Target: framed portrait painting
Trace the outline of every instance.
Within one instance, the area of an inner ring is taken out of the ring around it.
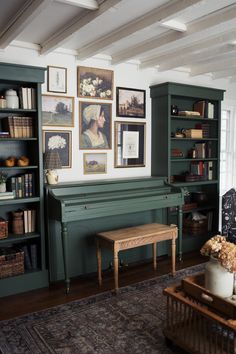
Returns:
[[[145,167],[145,127],[146,127],[145,123],[120,122],[118,120],[115,124],[115,167]]]
[[[141,118],[145,118],[146,114],[146,91],[144,90],[128,88],[121,87],[117,87],[116,92],[116,115],[119,117]]]
[[[44,152],[50,151],[54,150],[58,152],[60,159],[62,167],[63,168],[71,168],[71,164],[72,144],[72,135],[71,131],[67,131],[61,130],[63,131],[48,130],[44,130],[43,133],[43,142]]]
[[[67,93],[67,68],[61,67],[52,66],[48,66],[47,69],[47,90],[48,92],[61,93]]]
[[[78,97],[91,98],[95,99],[112,100],[113,98],[113,77],[114,75],[112,70],[103,69],[88,67],[79,66],[77,71],[78,81]]]
[[[112,144],[111,137],[112,108],[112,104],[108,103],[102,103],[82,101],[79,104],[79,145],[80,149],[111,149]]]
[[[105,174],[107,171],[107,154],[103,153],[85,153],[83,157],[84,157],[84,174]]]
[[[46,95],[42,95],[42,125],[47,126],[57,126],[74,127],[74,97],[64,96]]]

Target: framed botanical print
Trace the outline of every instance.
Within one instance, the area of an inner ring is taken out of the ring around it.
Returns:
[[[48,66],[47,71],[47,90],[48,92],[61,93],[67,93],[67,68],[61,67],[52,66]]]
[[[71,131],[57,130],[44,130],[43,133],[43,142],[44,152],[46,152],[52,150],[58,151],[62,167],[63,168],[71,168],[72,143],[72,135]]]
[[[145,123],[121,122],[117,121],[115,124],[115,167],[145,167],[145,131],[146,126]]]
[[[95,102],[81,101],[79,104],[79,145],[80,149],[111,149],[112,143],[111,133],[112,115],[112,104],[108,103],[101,103]]]
[[[77,71],[78,77],[78,97],[97,99],[109,100],[113,100],[113,77],[114,75],[112,70],[103,69],[88,67],[79,66]]]
[[[64,96],[46,95],[42,95],[42,125],[47,126],[55,126],[74,127],[74,97]]]
[[[85,153],[84,156],[84,174],[105,174],[107,171],[107,154],[103,153]]]
[[[118,87],[116,89],[116,114],[118,117],[141,118],[145,118],[146,114],[146,91],[144,90],[130,88]]]

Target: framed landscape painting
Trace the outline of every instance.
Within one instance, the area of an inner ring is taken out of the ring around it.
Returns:
[[[47,126],[57,126],[74,127],[74,97],[62,96],[46,95],[42,95],[42,125]]]
[[[117,87],[116,92],[116,105],[117,103],[116,110],[116,115],[119,117],[142,118],[145,118],[146,112],[146,91],[144,90],[128,88],[121,87]]]
[[[77,71],[78,77],[78,97],[98,99],[113,100],[113,78],[114,74],[112,70],[103,69],[88,67],[79,66]]]
[[[44,130],[43,133],[43,142],[44,152],[46,152],[52,150],[58,151],[62,167],[63,168],[70,168],[71,166],[72,143],[72,135],[71,131],[64,131]]]
[[[84,174],[105,174],[107,171],[107,154],[103,153],[85,153],[84,156]]]

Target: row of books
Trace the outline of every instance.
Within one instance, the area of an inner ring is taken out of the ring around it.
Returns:
[[[32,197],[34,194],[34,178],[33,173],[28,173],[24,174],[21,174],[23,175],[9,177],[7,181],[8,189],[9,190],[14,193],[14,198],[23,198]]]
[[[213,119],[214,117],[214,104],[211,102],[207,100],[201,100],[196,102],[195,102],[193,106],[194,111],[199,112],[200,114],[200,116],[210,119]]]
[[[36,228],[36,210],[34,209],[23,209],[23,217],[24,233],[28,233],[35,232]]]
[[[203,176],[205,180],[212,180],[213,178],[213,161],[209,161],[203,162],[204,161],[200,161],[198,162],[191,162],[190,169],[191,174],[199,176]]]
[[[28,270],[33,270],[37,269],[38,265],[38,254],[37,245],[35,244],[31,244],[29,245],[25,245],[21,246],[22,251],[23,249],[24,255],[24,261],[25,269]]]
[[[211,142],[206,142],[202,143],[195,143],[194,147],[195,155],[194,157],[197,158],[211,158],[212,156],[212,146]]]
[[[23,109],[36,109],[36,98],[35,89],[33,88],[25,87],[21,87],[19,90],[19,95],[20,107]]]
[[[2,119],[2,130],[3,130],[10,133],[10,137],[17,138],[29,138],[33,137],[34,133],[33,128],[33,118],[31,117],[17,116],[10,116]]]

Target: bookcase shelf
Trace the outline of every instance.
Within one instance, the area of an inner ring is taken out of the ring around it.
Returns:
[[[44,81],[45,72],[45,68],[10,64],[4,63],[0,63],[0,92],[3,96],[8,89],[15,89],[20,99],[20,109],[0,109],[0,124],[1,132],[9,132],[9,136],[0,137],[0,171],[6,173],[8,177],[7,184],[7,191],[14,189],[21,192],[22,198],[6,199],[0,199],[0,217],[8,221],[9,234],[7,238],[0,240],[0,247],[17,247],[23,249],[25,257],[25,273],[17,276],[0,279],[0,297],[18,293],[34,289],[48,285],[48,273],[45,260],[44,206],[43,173],[42,148],[41,100],[41,85]],[[22,156],[28,157],[30,162],[28,166],[20,166],[6,167],[4,161],[13,155],[17,160]],[[18,212],[22,214],[21,219],[24,225],[23,229],[25,233],[13,234],[13,219]],[[23,103],[22,92],[25,87],[31,94],[32,103],[29,105],[37,108],[29,109],[23,109]],[[33,269],[27,268],[26,253],[30,256],[28,259],[32,264]],[[35,230],[35,232],[25,232]],[[27,190],[29,185],[30,191]]]
[[[202,244],[209,236],[218,232],[219,212],[219,180],[220,146],[221,103],[224,91],[211,88],[167,82],[150,87],[152,103],[152,159],[151,164],[152,176],[166,176],[168,182],[175,187],[180,187],[186,195],[186,199],[191,199],[185,203],[193,203],[193,197],[196,192],[205,194],[207,199],[205,205],[197,204],[197,207],[191,210],[183,211],[183,218],[182,223],[185,227],[189,225],[189,218],[195,211],[207,217],[207,230],[197,236],[194,234],[189,233],[187,243],[183,238],[183,250],[186,251],[196,250],[196,247],[200,248]],[[208,110],[208,116],[205,111],[200,116],[192,115],[193,116],[177,115],[171,114],[171,106],[177,107],[179,111],[194,111],[200,100]],[[176,213],[168,211],[168,222],[173,223],[177,223],[177,218]],[[198,134],[197,129],[200,129],[202,137],[197,138],[191,137],[176,136],[181,134],[189,136],[191,134]],[[179,231],[183,233],[182,224]],[[184,219],[188,217],[188,222]]]

